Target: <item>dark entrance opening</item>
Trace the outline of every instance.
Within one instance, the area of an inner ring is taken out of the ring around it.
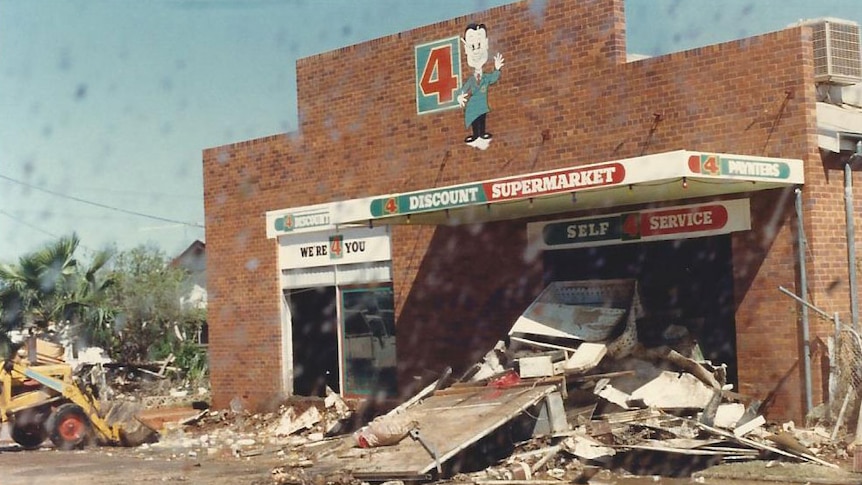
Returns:
[[[685,328],[697,343],[704,357],[717,365],[727,364],[728,382],[738,386],[736,354],[736,340],[730,235],[712,237],[578,249],[546,251],[543,256],[545,282],[572,280],[632,278],[637,280],[645,315],[638,323],[639,340],[647,346],[660,345]]]
[[[285,296],[289,306],[292,322],[292,337],[294,376],[294,394],[305,396],[325,396],[326,385],[340,393],[339,379],[336,287],[294,289],[287,291]]]

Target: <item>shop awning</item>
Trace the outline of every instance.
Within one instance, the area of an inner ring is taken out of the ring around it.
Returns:
[[[804,183],[803,160],[726,154],[706,153],[681,150],[625,159],[518,175],[462,184],[282,210],[267,212],[267,233],[270,238],[292,233],[328,230],[357,225],[373,226],[387,224],[460,224],[528,217],[537,215],[625,206],[654,202],[697,198],[757,191],[790,186]]]

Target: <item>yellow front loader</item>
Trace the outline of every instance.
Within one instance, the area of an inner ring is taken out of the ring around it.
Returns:
[[[69,364],[32,365],[22,362],[7,360],[0,369],[0,423],[9,423],[11,438],[25,449],[38,448],[47,437],[53,442],[56,448],[65,450],[83,447],[94,439],[100,444],[127,446],[137,446],[152,437],[154,432],[140,422],[122,405],[104,406],[111,409],[104,409],[89,387],[83,386],[74,378]]]

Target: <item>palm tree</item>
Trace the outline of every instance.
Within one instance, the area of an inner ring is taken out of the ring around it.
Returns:
[[[110,304],[108,300],[108,290],[115,285],[115,278],[110,275],[100,279],[98,274],[107,264],[114,255],[108,251],[99,251],[95,256],[89,267],[82,274],[72,299],[75,311],[68,315],[65,321],[70,322],[67,329],[73,338],[83,337],[89,344],[109,348],[113,345],[115,338],[113,327],[116,311]]]
[[[80,321],[84,310],[93,306],[107,283],[97,284],[96,272],[104,266],[110,258],[110,252],[101,252],[97,254],[90,268],[81,270],[74,256],[80,241],[76,234],[62,238],[38,251],[21,257],[17,265],[0,264],[0,330],[6,335],[13,330],[23,330],[35,333],[44,333],[52,323],[61,326]]]

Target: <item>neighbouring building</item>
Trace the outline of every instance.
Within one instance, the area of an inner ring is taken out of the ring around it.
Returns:
[[[205,311],[207,307],[206,266],[206,246],[203,241],[195,240],[181,253],[171,260],[171,265],[182,269],[187,273],[188,290],[180,298],[180,306],[185,310],[195,309],[201,311]],[[193,336],[194,341],[200,344],[207,345],[209,337],[209,324],[204,320]]]
[[[406,396],[432,380],[447,366],[461,373],[503,337],[521,312],[553,280],[636,278],[649,322],[685,325],[696,337],[706,358],[728,364],[729,377],[741,394],[770,401],[769,417],[797,419],[828,396],[826,343],[835,330],[830,321],[812,315],[778,288],[786,289],[851,324],[857,323],[854,245],[861,182],[851,156],[862,135],[862,113],[856,83],[862,82],[858,25],[833,19],[802,23],[771,33],[656,57],[627,58],[624,0],[519,2],[298,60],[299,130],[203,150],[207,243],[211,372],[214,407],[226,407],[236,398],[250,408],[265,408],[290,394],[319,394],[325,384],[347,396]]]
[[[206,247],[205,243],[199,240],[195,240],[180,254],[171,260],[171,265],[183,269],[188,275],[190,286],[188,293],[182,297],[180,303],[185,308],[194,308],[205,309],[207,305],[206,274]]]

